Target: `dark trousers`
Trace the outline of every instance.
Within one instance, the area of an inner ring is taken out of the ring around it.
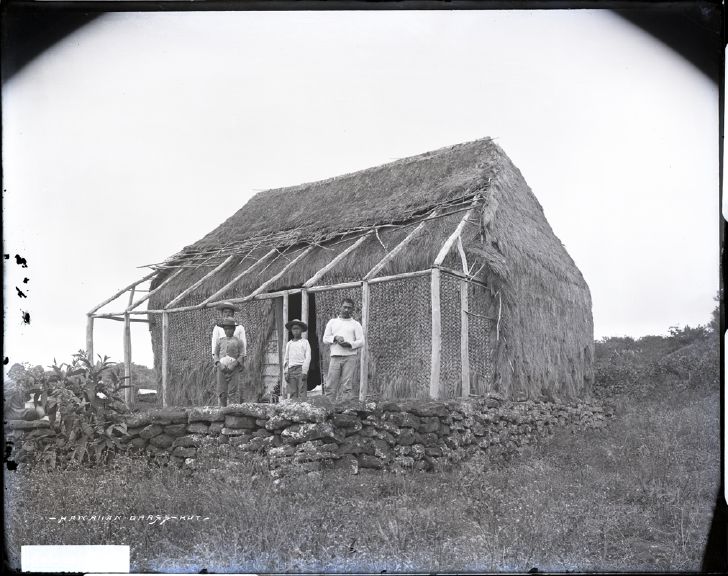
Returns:
[[[217,371],[217,385],[216,390],[218,397],[218,402],[220,406],[227,406],[229,400],[233,403],[239,403],[241,394],[241,370],[239,366],[229,372],[224,372],[222,366],[218,366]]]
[[[294,365],[288,367],[287,387],[287,392],[290,398],[304,401],[307,400],[307,383],[303,380],[302,365]]]

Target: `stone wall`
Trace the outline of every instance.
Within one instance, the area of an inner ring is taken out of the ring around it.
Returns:
[[[558,404],[538,401],[512,402],[495,396],[466,400],[436,401],[388,401],[365,403],[352,401],[335,407],[287,401],[279,404],[239,404],[221,408],[187,408],[155,410],[131,415],[128,419],[126,444],[132,452],[143,453],[156,462],[186,468],[234,469],[236,462],[253,461],[276,477],[292,473],[313,472],[328,467],[342,467],[356,473],[361,469],[412,470],[431,470],[461,460],[481,451],[500,456],[518,453],[526,446],[551,436],[558,427],[566,427],[575,432],[589,428],[602,428],[613,414],[613,409],[601,403]],[[47,422],[10,422],[5,423],[21,446],[24,439],[50,433],[47,440],[54,441]]]

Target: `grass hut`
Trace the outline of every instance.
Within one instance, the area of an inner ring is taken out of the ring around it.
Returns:
[[[233,299],[240,307],[236,317],[247,328],[249,351],[246,378],[265,397],[280,383],[285,321],[297,317],[309,321],[308,337],[314,351],[309,385],[325,379],[329,353],[321,339],[326,321],[335,315],[342,297],[353,298],[367,337],[358,372],[360,397],[401,398],[451,398],[497,392],[511,398],[565,399],[588,395],[593,376],[593,329],[590,292],[585,280],[545,218],[542,207],[513,163],[492,139],[479,139],[323,181],[261,192],[209,234],[152,269],[150,292],[115,317],[128,323],[145,314],[150,324],[156,367],[162,372],[167,404],[211,402],[213,384],[209,337],[216,318],[215,302]],[[94,308],[89,315],[91,336],[95,317],[113,317]],[[148,310],[135,308],[148,298]]]

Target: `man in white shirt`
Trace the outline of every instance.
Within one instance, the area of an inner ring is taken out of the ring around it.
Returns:
[[[331,345],[329,366],[326,383],[325,395],[335,402],[338,401],[343,387],[343,396],[345,397],[352,392],[352,385],[357,363],[358,349],[362,347],[364,343],[363,329],[360,323],[351,317],[354,307],[354,301],[346,297],[341,304],[339,316],[328,321],[323,338],[323,342]]]
[[[235,306],[232,302],[225,301],[216,306],[222,316],[213,329],[212,336],[211,354],[214,360],[218,342],[221,338],[225,337],[225,333],[224,329],[221,325],[222,320],[226,318],[234,318]],[[243,326],[239,324],[235,327],[234,336],[242,341],[243,345],[243,359],[247,354],[247,343],[245,331]]]

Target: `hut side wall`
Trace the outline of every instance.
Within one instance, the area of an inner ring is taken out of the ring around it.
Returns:
[[[593,382],[593,324],[590,292],[585,280],[546,220],[543,210],[518,170],[503,153],[503,163],[491,186],[498,206],[495,216],[485,230],[486,241],[489,247],[501,254],[505,262],[505,273],[486,272],[487,282],[502,299],[501,327],[496,359],[495,390],[510,396],[561,400],[588,396]]]

